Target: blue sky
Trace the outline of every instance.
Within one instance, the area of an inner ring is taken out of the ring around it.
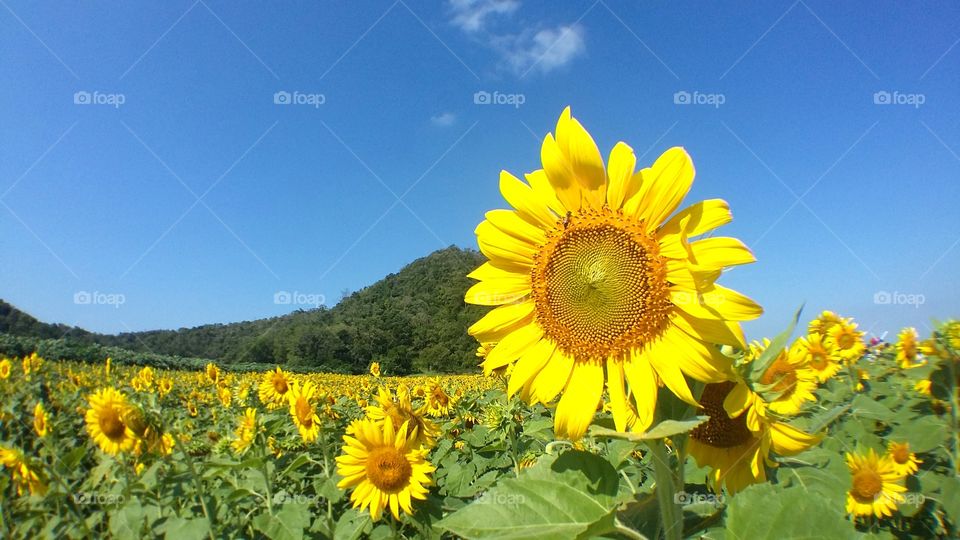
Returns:
[[[688,202],[717,197],[729,200],[736,219],[722,231],[753,247],[759,262],[725,273],[721,282],[758,299],[768,313],[745,326],[751,338],[776,333],[802,302],[808,317],[827,307],[853,317],[877,335],[911,324],[926,332],[931,319],[959,315],[960,158],[960,7],[955,3],[778,1],[749,4],[573,2],[544,6],[519,0],[252,3],[190,0],[155,4],[0,1],[0,247],[0,296],[42,319],[107,332],[181,327],[278,315],[364,287],[413,260],[450,244],[474,247],[473,229],[488,209],[505,206],[496,187],[501,168],[518,174],[539,168],[539,144],[566,104],[591,132],[605,155],[619,139],[628,142],[646,164],[671,145],[685,146],[699,172]]]

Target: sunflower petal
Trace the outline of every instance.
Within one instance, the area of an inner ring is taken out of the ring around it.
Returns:
[[[497,306],[514,302],[527,296],[532,290],[530,281],[527,276],[508,279],[487,280],[472,285],[465,295],[465,302],[476,305]]]
[[[533,323],[522,327],[508,335],[492,349],[482,364],[485,374],[488,375],[493,370],[506,365],[516,360],[525,349],[533,345],[543,337],[543,331],[537,324]]]
[[[568,384],[558,404],[555,416],[555,431],[558,436],[574,440],[578,440],[583,436],[594,417],[603,392],[603,366],[597,362],[582,362],[575,365],[571,377],[572,383]]]
[[[736,238],[724,237],[712,237],[691,242],[689,246],[696,264],[708,267],[719,268],[752,263],[756,261],[755,257],[746,245]]]
[[[500,179],[500,191],[506,201],[517,210],[518,214],[533,225],[538,225],[548,228],[555,224],[557,217],[549,211],[548,203],[529,186],[508,172],[501,170]]]
[[[531,317],[535,308],[535,304],[531,301],[504,305],[492,310],[468,329],[469,334],[476,337],[483,342],[492,340],[483,339],[479,338],[485,334],[499,333],[507,330],[512,326]]]
[[[532,224],[525,220],[515,211],[500,209],[489,211],[485,214],[486,219],[497,228],[508,234],[533,245],[543,245],[546,241],[546,235],[542,227]]]
[[[607,181],[602,156],[594,140],[577,119],[572,117],[570,107],[566,107],[561,115],[556,128],[556,141],[572,170],[575,180],[579,183],[583,200],[593,208],[598,209],[602,207],[605,202]]]
[[[639,351],[634,351],[624,366],[624,370],[636,407],[638,421],[634,431],[646,431],[653,423],[657,399],[658,386],[655,372],[647,357]]]
[[[513,396],[520,388],[524,386],[534,377],[540,372],[550,359],[557,346],[551,340],[542,339],[523,354],[511,373],[508,385],[508,396]]]
[[[618,142],[611,151],[608,161],[608,170],[609,184],[607,188],[607,204],[609,208],[615,210],[620,209],[624,202],[639,186],[633,183],[634,172],[636,165],[636,157],[632,148],[623,142]]]
[[[688,236],[698,236],[732,221],[732,215],[727,202],[721,199],[708,199],[692,205],[679,212],[660,228],[660,234],[677,234],[683,232]]]
[[[557,349],[550,359],[534,380],[531,390],[531,397],[540,403],[546,404],[552,401],[566,385],[570,377],[574,362],[574,358]]]
[[[626,431],[628,418],[626,397],[624,383],[624,370],[623,361],[612,358],[608,358],[607,363],[607,372],[606,377],[611,409],[616,431],[622,432]]]

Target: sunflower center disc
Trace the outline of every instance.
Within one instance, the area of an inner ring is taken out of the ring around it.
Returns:
[[[112,408],[111,408],[101,413],[99,420],[100,427],[105,436],[112,440],[123,438],[125,431],[125,426],[121,420],[119,412]]]
[[[302,424],[308,428],[312,427],[313,423],[313,414],[312,407],[306,399],[302,398],[298,398],[296,405],[296,410],[297,416],[301,424]]]
[[[730,448],[746,443],[752,439],[752,434],[746,424],[747,411],[743,413],[738,417],[731,419],[726,412],[723,405],[725,398],[736,385],[732,382],[717,383],[707,384],[699,401],[703,407],[704,412],[709,416],[708,420],[691,431],[691,436],[696,439],[711,446],[719,448]]]
[[[279,394],[285,394],[288,390],[288,385],[285,376],[278,374],[273,375],[273,384],[275,391]]]
[[[641,223],[627,219],[616,211],[587,209],[570,218],[548,233],[547,243],[537,255],[531,277],[538,321],[545,332],[565,352],[578,360],[592,360],[619,356],[657,338],[666,329],[672,309],[666,277],[666,266],[659,254],[657,241],[644,230]]]
[[[877,495],[881,493],[882,489],[882,479],[877,471],[864,469],[856,473],[853,478],[853,490],[858,497],[862,500],[866,500],[871,501],[875,499]]]
[[[844,350],[852,348],[854,346],[855,338],[851,334],[845,333],[839,336],[837,342],[840,348]]]
[[[412,468],[407,458],[392,446],[379,448],[372,451],[368,457],[366,469],[367,476],[371,482],[381,490],[387,492],[397,492],[407,484],[412,474]]]
[[[902,444],[894,446],[891,453],[896,463],[902,465],[908,462],[910,457],[910,453],[909,448],[906,444]]]

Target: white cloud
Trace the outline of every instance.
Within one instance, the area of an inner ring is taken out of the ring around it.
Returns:
[[[446,127],[451,125],[455,123],[456,119],[456,114],[449,112],[444,112],[440,114],[432,116],[430,120],[432,124],[442,127]]]
[[[546,73],[566,65],[575,58],[583,54],[586,49],[583,26],[575,25],[561,25],[554,28],[543,29],[531,34],[530,33],[517,36],[511,36],[498,40],[498,46],[506,61],[515,72],[523,74],[533,69]]]
[[[450,0],[449,4],[452,9],[452,23],[468,33],[474,33],[485,29],[488,17],[492,15],[505,15],[513,13],[520,5],[519,0]]]

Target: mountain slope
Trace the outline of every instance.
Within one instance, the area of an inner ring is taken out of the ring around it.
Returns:
[[[212,359],[225,364],[241,363],[277,364],[293,367],[345,372],[361,372],[373,361],[379,361],[386,373],[471,371],[476,367],[475,342],[466,332],[467,327],[484,313],[484,308],[464,304],[463,295],[472,282],[466,275],[486,259],[477,252],[452,246],[415,261],[399,271],[346,298],[333,308],[296,312],[280,317],[227,324],[214,324],[185,329],[138,332],[115,335],[93,334],[80,329],[43,323],[0,300],[0,332],[27,337],[94,343],[143,353]]]

